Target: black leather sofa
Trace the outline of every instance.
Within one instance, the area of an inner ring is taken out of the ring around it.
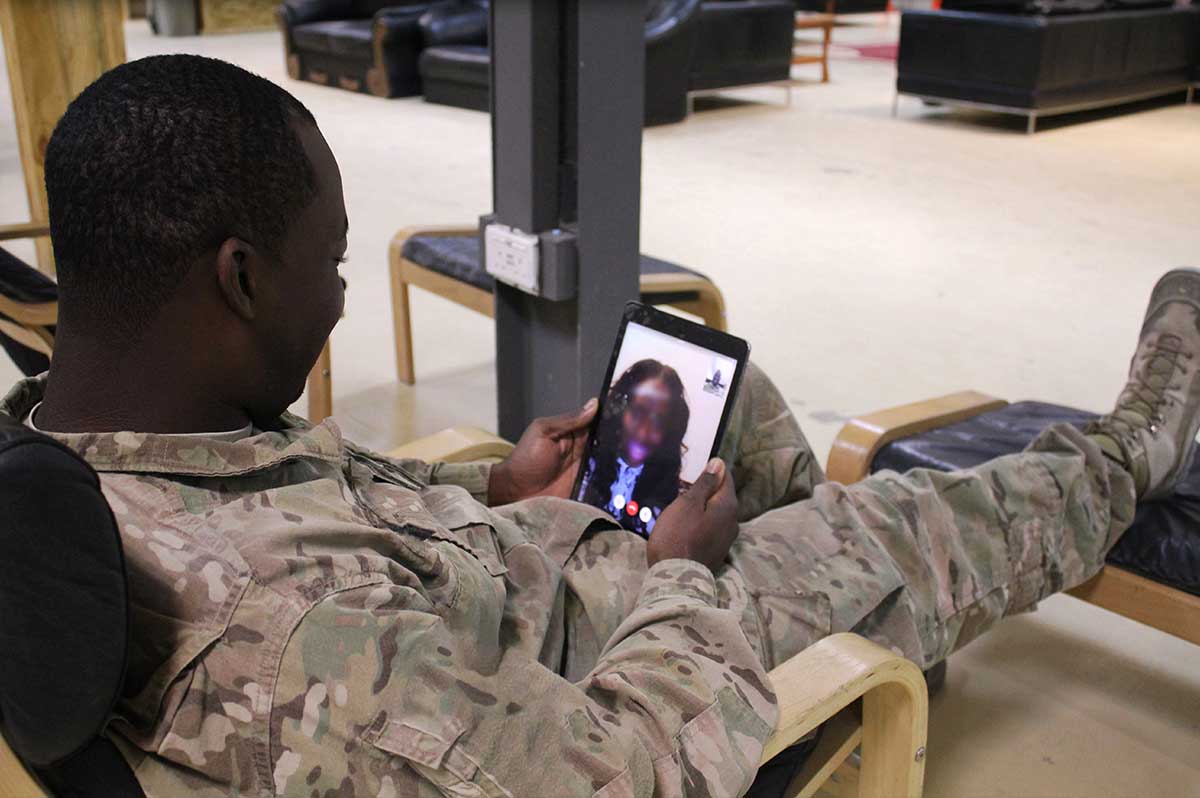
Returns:
[[[418,20],[430,9],[444,3],[425,0],[284,0],[275,13],[283,35],[289,77],[385,97],[410,96],[422,93],[417,61],[423,44]]]
[[[786,80],[790,73],[794,8],[791,0],[736,0],[704,2],[697,0],[649,0],[646,5],[645,43],[646,51],[645,122],[650,125],[680,121],[688,115],[688,92]],[[420,54],[419,65],[426,100],[477,110],[489,110],[489,61],[486,0],[461,0],[435,9],[420,20],[426,49]]]
[[[1032,133],[1038,117],[1118,103],[1187,89],[1200,59],[1200,7],[1172,7],[1169,0],[947,0],[941,11],[911,11],[903,13],[898,60],[897,95],[911,95],[952,104],[974,105],[1027,116]]]
[[[877,13],[887,11],[888,0],[835,0],[833,13],[838,14]],[[798,11],[825,13],[828,5],[826,0],[795,0],[795,6]]]

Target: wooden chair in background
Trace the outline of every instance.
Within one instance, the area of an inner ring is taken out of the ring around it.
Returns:
[[[27,302],[6,296],[0,291],[0,333],[30,349],[49,357],[53,346],[54,337],[52,329],[57,321],[58,301],[40,302]],[[49,237],[49,228],[46,224],[30,222],[0,226],[0,241],[29,238],[35,239]]]
[[[817,42],[798,37],[794,40],[792,65],[821,64],[821,83],[829,82],[828,56],[832,38],[832,31],[836,24],[835,0],[827,0],[824,13],[797,12],[794,23],[794,31],[821,30],[821,39]],[[820,54],[807,53],[807,48],[815,44],[820,46]]]
[[[476,240],[478,228],[458,226],[423,226],[402,229],[393,237],[389,250],[389,258],[397,369],[400,381],[409,385],[415,384],[413,360],[412,325],[409,304],[409,285],[416,286],[489,317],[494,317],[494,298],[491,279],[480,264]],[[712,281],[698,272],[664,261],[642,255],[640,283],[641,299],[648,304],[667,305],[701,318],[707,326],[726,330],[725,302],[720,290]],[[452,242],[456,249],[448,256],[439,256],[433,252],[438,243]]]

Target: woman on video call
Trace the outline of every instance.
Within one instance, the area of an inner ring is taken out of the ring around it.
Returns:
[[[612,386],[604,404],[604,414],[598,426],[594,458],[588,460],[580,491],[581,499],[607,510],[626,528],[645,536],[650,534],[662,510],[679,494],[684,435],[688,427],[690,413],[681,379],[675,370],[654,359],[643,359],[630,366]]]

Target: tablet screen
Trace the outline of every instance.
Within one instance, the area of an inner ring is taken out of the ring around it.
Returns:
[[[585,458],[575,498],[605,510],[625,528],[648,537],[663,509],[698,478],[714,451],[738,362],[731,357],[629,320],[611,368],[611,380],[601,399],[600,414],[594,428],[592,444]]]

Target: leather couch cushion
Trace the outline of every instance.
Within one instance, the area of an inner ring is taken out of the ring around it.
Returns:
[[[456,46],[433,47],[428,48],[421,53],[419,64],[421,74],[424,80],[456,82],[485,87],[489,85],[490,73],[490,59],[489,50],[487,46],[455,45]]]
[[[473,236],[413,236],[406,241],[402,249],[403,257],[419,265],[487,291],[494,291],[494,278],[485,271],[481,263],[479,239]],[[640,274],[685,274],[707,279],[702,274],[673,263],[645,255],[640,255]],[[672,300],[656,295],[655,302],[664,303]]]
[[[1047,425],[1063,422],[1081,426],[1096,416],[1092,413],[1041,402],[1019,402],[974,418],[892,443],[880,450],[872,464],[872,471],[889,469],[902,472],[919,467],[947,471],[972,467],[993,458],[1023,450]],[[1172,496],[1164,500],[1139,504],[1133,524],[1109,554],[1108,562],[1160,582],[1200,596],[1200,457],[1193,465]]]
[[[293,39],[299,49],[311,52],[365,60],[373,60],[372,37],[372,19],[360,19],[314,22],[296,26],[292,31]]]
[[[102,731],[123,684],[128,630],[127,599],[123,554],[115,523],[93,470],[66,448],[5,416],[0,416],[0,560],[6,567],[0,586],[0,716],[6,738],[21,758],[37,766],[52,764],[86,750]]]
[[[0,295],[20,303],[41,303],[58,301],[58,290],[55,282],[34,268],[0,247]],[[49,361],[45,355],[29,348],[0,333],[0,345],[22,372],[27,375],[38,374],[48,369]]]

